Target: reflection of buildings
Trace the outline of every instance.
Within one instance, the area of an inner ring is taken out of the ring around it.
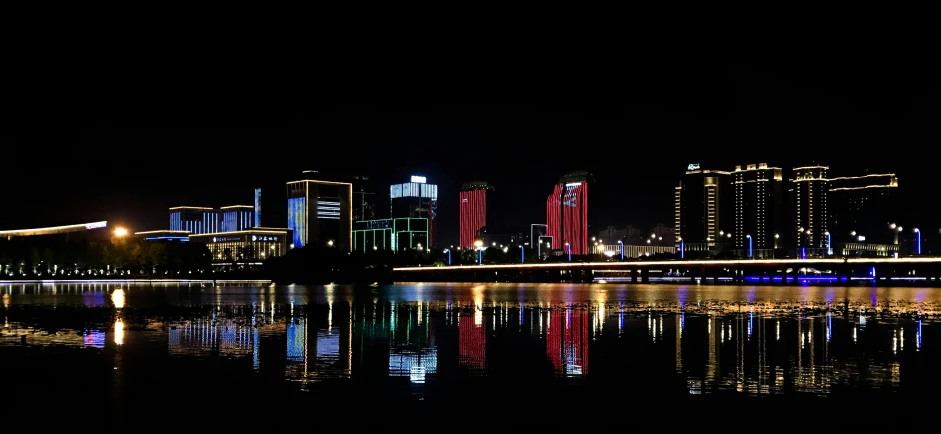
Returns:
[[[567,309],[554,309],[549,312],[549,320],[545,332],[548,357],[557,372],[567,376],[586,374],[588,366],[589,320],[589,311],[582,309],[565,308]]]
[[[458,327],[459,337],[459,365],[463,367],[474,369],[486,369],[486,327],[482,320],[482,315],[478,315],[477,313],[481,307],[475,306],[474,308],[475,312],[470,312],[462,311],[459,315]]]
[[[405,305],[397,306],[393,304],[391,308],[390,329],[389,377],[408,377],[412,383],[425,383],[427,375],[433,375],[437,373],[438,356],[433,325],[429,323],[432,319],[421,301],[414,305]]]
[[[352,342],[352,313],[347,304],[340,310],[338,318],[334,318],[334,306],[339,309],[340,305],[330,302],[327,307],[326,318],[321,317],[317,308],[307,307],[305,312],[292,312],[286,323],[287,362],[286,373],[287,377],[303,381],[316,381],[331,378],[348,378],[351,372]]]
[[[181,323],[174,327],[171,327],[168,333],[168,350],[170,354],[183,355],[195,355],[207,353],[216,353],[229,356],[247,356],[252,355],[254,347],[254,332],[251,326],[247,326],[230,319],[223,319],[217,320],[212,317],[207,317]]]

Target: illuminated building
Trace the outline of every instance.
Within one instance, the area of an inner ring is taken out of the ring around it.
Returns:
[[[480,181],[474,181],[463,184],[459,193],[460,199],[459,209],[460,231],[460,237],[459,247],[466,249],[474,249],[474,243],[480,235],[480,230],[487,226],[487,213],[489,208],[490,198],[489,192],[493,192],[493,187],[486,182]]]
[[[567,376],[587,374],[588,363],[589,323],[590,312],[586,309],[580,309],[566,308],[549,310],[549,320],[545,332],[548,358],[557,372]]]
[[[91,231],[92,230],[107,228],[107,221],[96,222],[70,225],[49,227],[27,229],[7,230],[0,230],[0,237],[5,237],[9,239],[13,237],[35,236],[61,234],[73,232]]]
[[[864,245],[889,245],[897,242],[898,231],[888,226],[897,221],[897,202],[898,180],[893,173],[844,177],[835,177],[829,179],[831,237],[834,244],[855,244],[854,250],[871,250]]]
[[[751,249],[751,257],[771,257],[773,250],[781,247],[780,236],[785,235],[784,229],[783,188],[782,168],[770,167],[765,163],[736,166],[732,174],[734,183],[735,223],[733,237],[735,248],[741,252],[742,256],[749,256],[748,250]],[[751,245],[749,241],[747,235],[751,235]]]
[[[827,175],[828,167],[819,165],[794,168],[794,178],[790,180],[789,190],[791,206],[791,213],[793,217],[790,238],[796,248],[795,255],[800,257],[808,255],[815,256],[824,256],[830,247],[827,243],[828,239],[826,235],[829,229],[828,198],[830,187]]]
[[[197,207],[182,206],[170,208],[170,230],[177,231],[188,231],[194,234],[203,234],[219,232],[218,220],[216,211],[211,208],[205,207]]]
[[[372,250],[387,250],[398,251],[423,248],[427,249],[429,241],[428,218],[396,218],[394,219],[385,219],[358,221],[354,223],[353,236],[354,251],[364,252]]]
[[[688,164],[684,177],[675,189],[675,228],[674,232],[676,247],[682,241],[684,251],[716,252],[723,249],[730,240],[734,222],[734,202],[731,193],[730,172],[701,169],[700,164]]]
[[[261,226],[261,215],[262,197],[261,188],[256,188],[254,192],[254,220],[253,222],[255,227]]]
[[[246,230],[256,226],[253,222],[254,216],[254,207],[246,205],[235,205],[220,208],[221,220],[221,232],[234,232]]]
[[[287,229],[277,228],[253,228],[244,231],[232,232],[224,232],[208,234],[193,234],[189,235],[189,241],[206,244],[213,256],[214,265],[226,265],[236,262],[258,263],[267,258],[281,256],[285,254],[289,248],[290,235],[291,231]]]
[[[375,203],[375,186],[369,176],[359,175],[351,175],[326,171],[310,170],[302,172],[307,176],[326,181],[341,182],[350,183],[352,187],[353,201],[352,199],[353,221],[370,220],[378,218],[385,218],[385,215],[377,215]]]
[[[190,231],[155,230],[153,231],[147,231],[135,232],[133,236],[150,241],[166,240],[167,241],[189,241]]]
[[[552,248],[556,250],[564,250],[567,244],[571,250],[566,252],[575,255],[590,254],[589,239],[589,230],[594,226],[589,219],[596,215],[590,205],[588,192],[589,182],[593,180],[591,173],[584,171],[569,173],[562,177],[555,186],[553,192],[547,199],[547,236],[551,237]]]
[[[412,176],[409,183],[395,184],[390,187],[390,217],[394,219],[399,218],[425,218],[428,222],[428,247],[436,247],[436,233],[438,190],[437,185],[426,183],[426,178],[422,176]]]
[[[288,226],[293,232],[293,246],[303,247],[309,244],[334,247],[342,251],[351,251],[353,214],[352,209],[352,184],[345,182],[310,180],[287,182]]]

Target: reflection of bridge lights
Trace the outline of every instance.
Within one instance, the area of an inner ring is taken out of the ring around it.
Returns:
[[[917,323],[916,344],[916,349],[920,350],[922,343],[922,321],[920,318]]]
[[[114,340],[115,344],[119,345],[123,345],[124,341],[124,323],[120,318],[115,321],[114,327]]]
[[[120,309],[125,307],[126,299],[124,290],[118,287],[111,295],[111,300],[115,308]]]

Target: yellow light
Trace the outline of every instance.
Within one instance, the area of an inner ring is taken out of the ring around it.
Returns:
[[[476,240],[474,244],[475,247],[479,248],[483,246],[483,244],[484,244],[482,240]]]
[[[123,320],[119,318],[116,321],[114,325],[114,343],[117,345],[123,345],[124,341],[124,325]]]
[[[121,227],[119,227],[114,230],[114,235],[118,237],[122,237],[126,236],[128,232],[125,228]]]
[[[114,304],[115,308],[119,309],[124,308],[126,301],[125,294],[124,290],[119,288],[114,291],[111,295],[111,299],[113,304]]]

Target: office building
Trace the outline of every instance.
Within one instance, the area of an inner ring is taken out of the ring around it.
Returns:
[[[158,230],[157,230],[145,231],[135,232],[134,236],[138,238],[142,238],[147,241],[188,241],[190,233],[189,231]]]
[[[427,250],[429,241],[428,218],[397,218],[393,219],[380,219],[354,222],[353,241],[354,251],[361,252],[380,250],[390,250],[396,252],[413,249],[418,250]]]
[[[702,169],[699,164],[688,164],[684,177],[675,189],[675,215],[674,230],[675,244],[678,248],[682,244],[684,251],[716,252],[725,249],[732,236],[731,232],[734,228],[734,203],[731,191],[731,172]]]
[[[261,215],[262,199],[261,188],[256,188],[254,192],[254,226],[257,227],[261,226]]]
[[[552,237],[551,243],[553,249],[576,255],[591,254],[589,243],[589,231],[597,226],[590,221],[598,214],[592,211],[588,192],[589,184],[594,181],[592,175],[586,171],[578,171],[566,175],[560,178],[547,200],[547,228],[548,236]]]
[[[236,263],[243,263],[256,265],[268,258],[282,256],[290,249],[291,230],[286,228],[251,228],[246,230],[234,232],[224,232],[205,234],[189,234],[189,241],[205,244],[211,252],[214,266],[232,265]]]
[[[744,257],[773,257],[773,249],[780,248],[782,242],[781,237],[783,233],[785,213],[784,207],[783,172],[781,168],[769,167],[765,162],[743,166],[736,166],[732,173],[734,189],[734,226],[733,237],[735,249]]]
[[[486,182],[481,181],[467,182],[462,186],[459,195],[460,202],[459,207],[460,232],[459,236],[460,240],[459,245],[461,248],[468,249],[474,248],[474,242],[479,238],[481,229],[487,226],[487,215],[493,187]]]
[[[896,244],[898,239],[897,220],[897,201],[898,181],[894,173],[868,174],[860,176],[834,177],[829,179],[829,202],[832,243],[836,244],[845,243],[884,244]],[[896,228],[889,227],[896,223]]]
[[[353,197],[352,203],[353,215],[353,221],[370,220],[389,217],[383,212],[377,213],[376,205],[377,201],[376,186],[369,176],[361,175],[351,175],[337,172],[314,170],[308,170],[303,172],[305,176],[326,181],[350,183],[351,185]]]
[[[245,205],[235,205],[220,208],[221,221],[220,232],[234,232],[246,230],[256,226],[253,221],[255,213],[253,206]]]
[[[795,247],[792,253],[798,257],[815,256],[826,256],[831,248],[828,244],[829,219],[828,208],[828,196],[830,188],[828,177],[828,167],[819,165],[794,168],[789,188],[790,204],[792,218],[789,241]]]
[[[352,228],[353,218],[352,205],[353,199],[351,183],[305,179],[305,180],[287,182],[288,228],[293,231],[293,246],[298,247],[313,245],[334,247],[343,251],[352,251]]]
[[[425,176],[411,176],[410,182],[392,185],[390,189],[390,215],[392,219],[403,218],[424,218],[428,220],[428,247],[437,247],[436,233],[438,190],[437,185],[427,183]]]
[[[219,232],[219,224],[216,211],[208,207],[179,206],[170,208],[170,231],[187,231],[193,234],[202,234]]]

